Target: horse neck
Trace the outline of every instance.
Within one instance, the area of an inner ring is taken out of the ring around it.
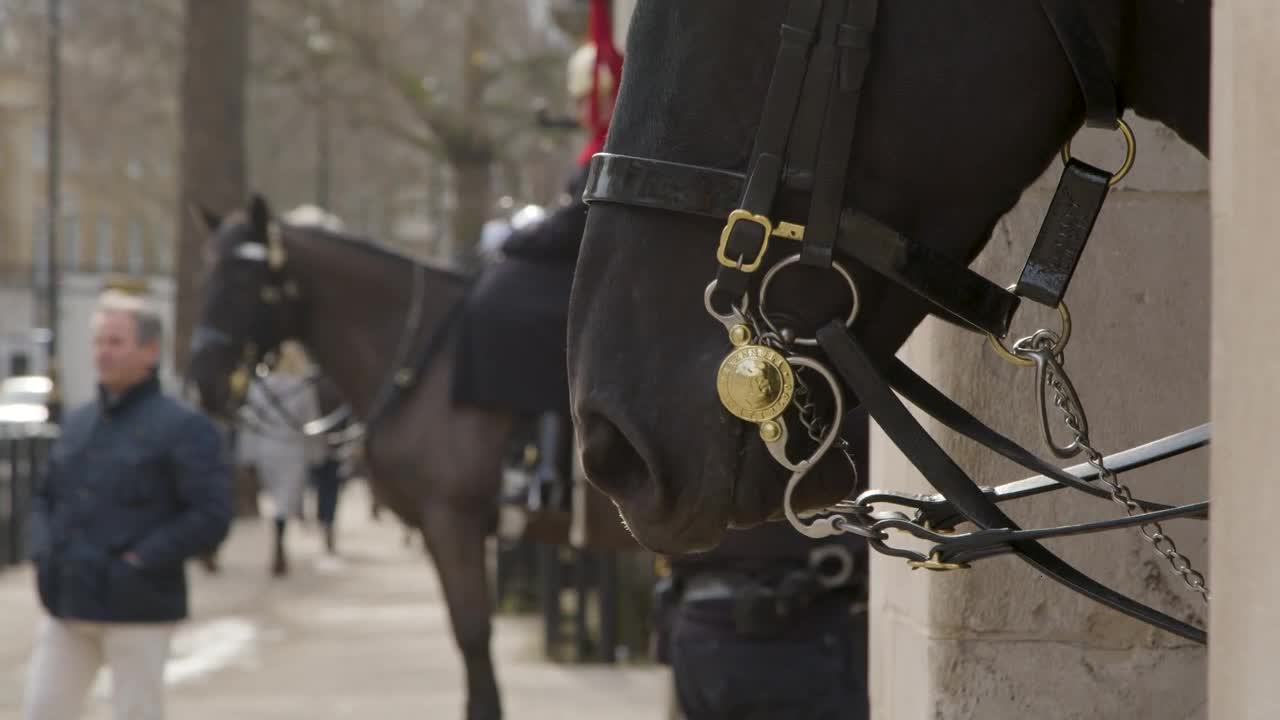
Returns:
[[[414,303],[413,264],[408,260],[302,231],[285,237],[292,278],[300,287],[305,303],[299,339],[324,373],[329,376],[342,397],[358,416],[367,416],[380,389],[396,371],[397,354],[406,330],[409,312]],[[422,319],[417,332],[417,338],[432,334],[461,294],[460,286],[428,271],[421,293]]]
[[[1122,20],[1128,31],[1129,43],[1121,52],[1120,88],[1123,100],[1139,115],[1159,120],[1203,153],[1208,154],[1210,26],[1210,0],[1132,0],[1125,8],[1127,15]]]

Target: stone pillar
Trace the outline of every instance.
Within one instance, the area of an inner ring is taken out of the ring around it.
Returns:
[[[1134,621],[1070,592],[1013,557],[983,561],[970,570],[938,574],[908,569],[901,560],[877,556],[872,567],[872,699],[875,717],[884,720],[1091,718],[1201,718],[1205,707],[1205,651],[1201,647]],[[1138,167],[1109,197],[1066,300],[1076,321],[1066,363],[1089,414],[1093,442],[1108,454],[1205,422],[1208,416],[1209,216],[1206,160],[1161,126],[1130,119],[1138,136]],[[931,320],[921,327],[901,353],[903,358],[980,418],[1047,457],[1039,436],[1034,370],[1007,365],[974,335]],[[1208,610],[1134,529],[1052,541],[1049,547],[1100,581],[1203,627]],[[1062,169],[1056,162],[1000,224],[975,269],[1001,285],[1016,281]],[[1201,452],[1121,477],[1141,496],[1175,503],[1206,496],[1207,452]],[[1065,490],[1012,503],[1007,511],[1027,528],[1115,517],[1124,512],[1113,503]],[[1031,475],[933,424],[929,428],[958,462],[983,484],[998,484]],[[871,482],[878,487],[924,491],[929,487],[878,429],[873,434]],[[1118,135],[1089,131],[1073,144],[1078,155],[1102,167],[1118,166],[1122,144]],[[1182,520],[1165,525],[1198,570],[1206,567],[1205,523]],[[1027,303],[1017,319],[1015,333],[1057,326],[1056,315]],[[1252,372],[1233,380],[1242,392],[1277,374]],[[1255,306],[1237,312],[1241,330],[1267,311]],[[1232,523],[1233,531],[1255,533],[1259,522]],[[1257,342],[1276,337],[1272,329],[1254,327]],[[1269,466],[1246,463],[1236,479]],[[1270,41],[1259,31],[1260,47]]]
[[[1280,48],[1274,42],[1280,30],[1280,6],[1267,2],[1218,2],[1214,6],[1212,129],[1213,177],[1212,413],[1214,425],[1211,495],[1214,517],[1212,543],[1214,605],[1211,621],[1214,635],[1209,664],[1210,717],[1223,720],[1248,720],[1280,717],[1280,684],[1276,677],[1276,648],[1280,646],[1280,628],[1275,619],[1280,576],[1275,570],[1274,538],[1280,541],[1280,528],[1270,514],[1280,503],[1280,484],[1275,480],[1277,433],[1280,423],[1280,337],[1275,326],[1280,290],[1276,277],[1280,262],[1280,197],[1276,171],[1280,164],[1280,100],[1275,93],[1280,70]]]

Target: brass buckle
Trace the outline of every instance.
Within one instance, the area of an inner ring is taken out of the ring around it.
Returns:
[[[970,567],[968,563],[957,563],[945,562],[941,560],[940,552],[933,552],[928,560],[923,561],[917,560],[908,560],[907,564],[913,569],[924,569],[937,572],[941,572],[966,569]]]
[[[719,245],[717,251],[717,259],[721,265],[747,273],[753,272],[760,267],[767,250],[770,237],[774,230],[771,220],[765,216],[752,213],[744,209],[736,209],[728,216],[726,224],[722,230]],[[757,255],[749,262],[745,262],[741,259],[735,261],[727,257],[726,252],[728,240],[736,224],[744,221],[759,225],[763,230],[763,238]]]

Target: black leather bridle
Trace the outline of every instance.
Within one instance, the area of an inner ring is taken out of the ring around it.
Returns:
[[[230,407],[245,411],[249,385],[273,368],[276,349],[283,339],[297,335],[305,308],[305,300],[295,279],[289,276],[283,236],[286,227],[274,222],[269,225],[265,242],[247,242],[233,246],[226,261],[247,263],[263,267],[265,275],[259,287],[250,325],[243,337],[207,323],[196,326],[192,339],[192,355],[209,346],[222,346],[240,352],[239,362],[227,380],[231,392]],[[292,417],[282,402],[265,384],[260,385],[271,413],[285,422],[285,431],[296,436],[328,436],[333,443],[348,445],[364,440],[372,428],[403,400],[416,385],[426,368],[441,350],[462,308],[462,300],[458,301],[443,321],[430,333],[422,333],[426,301],[425,290],[427,266],[413,261],[411,297],[390,370],[380,383],[364,417],[354,419],[351,408],[345,404],[321,418],[308,421]],[[260,409],[247,408],[247,412],[232,412],[226,422],[248,426],[267,435],[278,434],[281,429],[265,422]],[[345,425],[346,429],[338,436],[330,435]]]
[[[226,382],[230,392],[229,407],[239,409],[247,398],[249,386],[254,383],[261,369],[269,370],[274,364],[275,351],[282,340],[291,336],[303,310],[303,301],[297,283],[288,276],[285,268],[287,257],[279,225],[272,223],[261,242],[242,242],[231,247],[223,262],[242,264],[263,275],[256,285],[253,307],[247,312],[249,324],[242,332],[226,329],[206,320],[194,328],[191,340],[191,354],[193,358],[212,348],[220,348],[238,354],[236,364]],[[223,418],[233,423],[233,417]]]
[[[1085,100],[1087,125],[1123,130],[1130,149],[1123,168],[1113,174],[1067,156],[1063,176],[1018,284],[1008,290],[844,203],[862,85],[871,56],[878,4],[876,0],[791,0],[781,32],[781,40],[747,173],[608,153],[594,157],[584,197],[588,204],[612,203],[726,220],[717,250],[718,272],[708,292],[708,309],[714,316],[739,310],[755,272],[762,266],[770,241],[800,241],[798,263],[828,270],[849,258],[931,302],[933,313],[990,338],[1006,357],[1022,364],[1060,360],[1070,320],[1061,302],[1107,192],[1133,162],[1133,135],[1120,119],[1116,87],[1098,39],[1075,0],[1039,0],[1074,73]],[[1173,517],[1207,517],[1208,502],[1172,507],[1131,498],[1129,518],[1023,531],[997,505],[1005,500],[1069,486],[1111,500],[1115,495],[1092,481],[1100,474],[1088,465],[1061,470],[988,427],[896,359],[871,355],[842,319],[820,328],[815,338],[844,385],[940,494],[932,497],[870,490],[849,507],[862,513],[865,526],[881,520],[875,531],[860,530],[879,551],[910,558],[923,568],[953,569],[973,560],[1011,552],[1073,590],[1135,618],[1204,644],[1206,632],[1110,589],[1080,572],[1038,543],[1040,539],[1146,524]],[[943,424],[1040,475],[993,489],[981,487],[955,464],[906,409],[895,391]],[[1057,346],[1024,344],[1009,352],[1001,342],[1023,297],[1062,311],[1065,325]],[[1203,426],[1106,458],[1111,471],[1123,471],[1208,445],[1208,427]],[[809,196],[808,213],[803,223],[777,221],[773,215],[781,189]],[[936,544],[926,557],[892,549],[884,541],[885,528],[904,530]],[[872,503],[888,503],[916,510],[915,516],[870,513]],[[979,528],[974,533],[952,534],[953,527],[967,520]],[[1188,572],[1199,578],[1199,591],[1207,598],[1202,576],[1188,568],[1177,570],[1195,588]]]

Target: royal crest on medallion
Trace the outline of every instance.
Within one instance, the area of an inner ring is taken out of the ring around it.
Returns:
[[[717,390],[722,403],[733,415],[747,421],[759,423],[778,417],[786,409],[792,398],[794,390],[794,377],[792,369],[782,354],[770,348],[757,345],[744,345],[731,352],[722,363],[717,374]]]

